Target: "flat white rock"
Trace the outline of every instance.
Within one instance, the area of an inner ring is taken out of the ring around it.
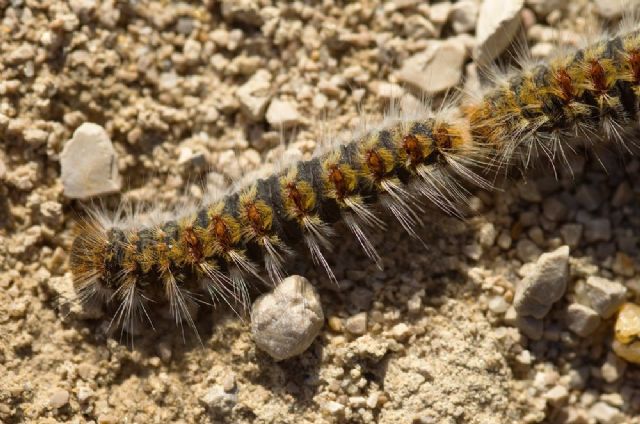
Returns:
[[[117,166],[117,157],[112,143],[106,131],[99,125],[92,123],[85,123],[76,129],[71,139],[66,142],[61,154],[61,175],[65,196],[72,198],[85,198],[119,191],[121,187],[121,181]]]
[[[474,56],[475,60],[479,65],[484,66],[489,64],[494,59],[510,44],[512,39],[520,25],[520,13],[524,4],[524,0],[484,0],[481,5],[476,28],[476,47],[474,51]]]
[[[398,74],[398,78],[401,82],[421,91],[428,94],[435,94],[453,87],[460,81],[462,74],[462,68],[466,55],[466,50],[464,45],[458,40],[454,38],[442,42],[438,41],[432,42],[425,51],[415,54],[406,60]]]

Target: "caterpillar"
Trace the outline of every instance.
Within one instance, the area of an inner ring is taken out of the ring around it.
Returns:
[[[525,169],[536,156],[565,159],[566,149],[574,149],[576,139],[583,139],[594,145],[615,144],[629,149],[628,131],[637,124],[640,90],[640,29],[632,29],[556,56],[495,78],[480,96],[448,102],[435,111],[426,107],[392,113],[379,125],[312,157],[239,187],[220,198],[204,201],[201,205],[175,214],[145,214],[144,225],[140,215],[118,212],[113,220],[95,211],[82,224],[71,248],[71,265],[76,293],[82,302],[107,304],[115,310],[112,322],[130,327],[142,319],[149,319],[150,303],[166,302],[177,323],[185,322],[196,331],[189,307],[207,296],[215,303],[248,305],[248,283],[255,280],[279,282],[285,274],[285,265],[301,245],[309,251],[313,262],[323,268],[330,279],[336,281],[325,254],[337,236],[334,224],[341,222],[355,237],[368,257],[379,264],[382,260],[367,236],[368,231],[386,228],[380,210],[385,210],[412,237],[418,239],[416,228],[423,223],[426,204],[432,204],[448,214],[462,216],[461,210],[469,195],[469,184],[489,189],[494,187],[490,174],[514,166]]]

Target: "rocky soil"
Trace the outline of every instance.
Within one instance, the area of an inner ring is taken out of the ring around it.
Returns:
[[[640,369],[630,354],[624,360],[613,351],[614,320],[622,304],[640,297],[640,161],[629,154],[601,152],[596,156],[579,152],[559,167],[557,179],[551,167],[542,165],[522,179],[508,179],[496,193],[477,192],[470,203],[474,217],[465,222],[431,211],[420,234],[428,249],[396,229],[371,236],[385,263],[382,271],[371,264],[353,240],[340,244],[329,258],[340,284],[334,285],[303,256],[290,269],[318,287],[325,320],[318,337],[302,355],[278,362],[255,346],[248,318],[240,319],[226,308],[197,311],[197,326],[202,342],[167,318],[139,331],[132,340],[109,325],[110,317],[98,310],[83,310],[74,300],[67,255],[85,204],[98,203],[111,210],[122,200],[174,204],[183,198],[201,199],[204,183],[220,189],[258,169],[267,171],[280,161],[309,157],[320,142],[362,124],[364,115],[374,123],[391,101],[415,102],[429,94],[439,101],[447,90],[477,87],[480,78],[476,62],[491,61],[521,32],[535,58],[548,56],[557,44],[576,44],[598,23],[614,23],[620,17],[622,1],[510,0],[443,1],[279,2],[260,0],[187,2],[90,0],[0,0],[0,423],[144,423],[335,423],[640,423]]]

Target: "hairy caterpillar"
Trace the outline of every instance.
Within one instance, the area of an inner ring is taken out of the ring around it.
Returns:
[[[201,293],[207,293],[213,301],[248,303],[247,279],[265,279],[261,266],[272,281],[279,281],[285,273],[285,264],[296,246],[306,246],[315,262],[324,268],[330,278],[336,280],[323,254],[335,236],[331,225],[341,220],[355,236],[367,255],[376,262],[381,259],[365,235],[370,228],[385,228],[377,209],[386,209],[412,237],[422,221],[424,198],[451,214],[459,214],[459,205],[467,199],[466,181],[490,189],[491,184],[480,171],[520,163],[524,166],[539,152],[551,159],[564,157],[565,149],[572,149],[572,139],[579,135],[592,142],[612,142],[625,146],[625,131],[636,124],[640,91],[640,30],[633,30],[534,65],[495,81],[480,98],[435,111],[422,110],[390,116],[379,126],[308,161],[302,161],[218,199],[171,218],[159,213],[141,227],[139,218],[107,219],[94,213],[72,245],[71,264],[76,290],[81,300],[114,304],[116,323],[130,325],[147,315],[150,301],[167,301],[173,317],[195,329],[188,304],[199,301]]]

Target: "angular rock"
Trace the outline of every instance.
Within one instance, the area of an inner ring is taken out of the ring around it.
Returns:
[[[477,1],[471,0],[463,0],[457,2],[453,5],[449,15],[449,18],[454,32],[458,34],[470,32],[476,25],[479,10]]]
[[[256,72],[246,83],[239,87],[236,93],[242,111],[248,118],[254,121],[258,121],[262,119],[271,98],[271,75],[268,71],[261,69]]]
[[[476,28],[476,39],[477,45],[474,51],[474,56],[476,61],[481,67],[487,65],[503,51],[510,43],[520,25],[520,21],[519,16],[524,4],[524,0],[484,0],[481,5]]]
[[[324,322],[324,317],[318,293],[308,280],[300,276],[290,276],[283,280],[271,293],[267,293],[259,297],[253,304],[251,316],[251,327],[253,338],[257,346],[278,361],[298,355],[305,351],[311,344],[319,332]]]
[[[520,283],[517,287],[514,300],[514,306],[519,316],[531,316],[538,319],[543,318],[548,312],[553,304],[557,301],[564,295],[569,277],[569,269],[568,265],[569,257],[569,246],[562,246],[552,252],[542,254],[536,262],[533,269]]]
[[[594,403],[589,410],[589,416],[594,419],[597,423],[602,424],[620,424],[624,422],[624,415],[618,409],[611,406],[604,402],[599,402]]]
[[[589,276],[584,284],[577,288],[578,301],[590,305],[592,309],[596,311],[602,318],[607,319],[611,317],[620,307],[624,303],[627,290],[622,284],[603,278],[595,276]]]
[[[220,416],[228,415],[237,402],[237,393],[227,393],[221,385],[214,385],[209,388],[205,394],[200,397],[200,401],[213,415]]]
[[[629,7],[631,4],[626,0],[595,0],[595,11],[602,17],[610,20],[618,18],[624,13],[625,7]]]
[[[566,319],[568,328],[580,337],[586,337],[594,332],[600,323],[601,319],[597,312],[586,306],[576,303],[574,303],[568,306]]]
[[[300,115],[295,104],[287,101],[283,101],[278,99],[271,100],[271,102],[267,110],[266,115],[267,122],[271,125],[272,128],[289,128],[298,125],[300,122]]]
[[[345,323],[345,327],[348,332],[355,335],[362,335],[366,333],[367,327],[367,321],[368,321],[366,312],[362,312],[348,318]]]
[[[610,220],[606,218],[597,218],[595,219],[591,219],[585,222],[585,229],[584,234],[587,242],[608,241],[611,237],[612,233]]]
[[[442,42],[434,42],[424,51],[416,54],[406,60],[398,74],[399,81],[425,93],[430,94],[435,94],[441,92],[454,86],[459,82],[462,75],[462,68],[466,55],[466,50],[464,45],[456,39],[450,39]]]
[[[76,129],[71,140],[67,141],[64,146],[60,157],[61,167],[61,177],[65,196],[72,198],[85,198],[119,191],[121,187],[121,181],[117,165],[117,157],[112,143],[106,131],[99,125],[92,123],[84,123]]]

